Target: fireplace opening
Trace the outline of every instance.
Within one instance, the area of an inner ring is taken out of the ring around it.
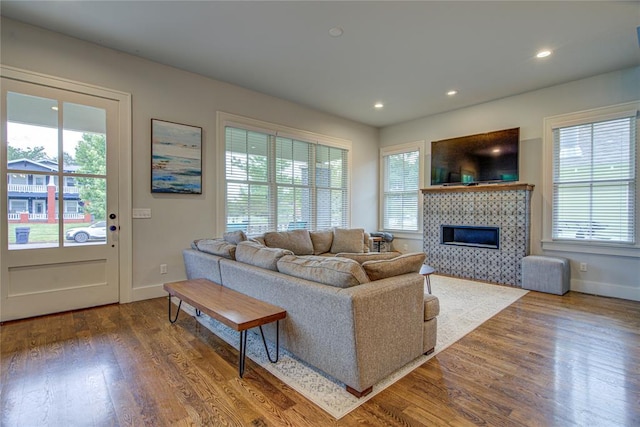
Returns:
[[[471,226],[441,225],[441,244],[495,249],[499,249],[499,227]]]

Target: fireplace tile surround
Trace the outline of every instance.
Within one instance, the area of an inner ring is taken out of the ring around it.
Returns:
[[[471,186],[430,187],[422,190],[424,202],[423,207],[423,249],[427,256],[427,263],[442,274],[521,287],[521,259],[529,254],[530,230],[530,203],[533,184],[494,184]],[[441,243],[442,239],[441,232],[442,226],[495,227],[499,229],[499,249],[490,248],[460,246]]]

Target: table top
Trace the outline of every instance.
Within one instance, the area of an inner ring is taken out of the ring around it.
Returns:
[[[286,317],[286,310],[230,289],[206,279],[192,279],[177,282],[165,283],[163,288],[171,295],[177,297],[204,312],[213,318],[234,329],[240,331],[266,324]]]

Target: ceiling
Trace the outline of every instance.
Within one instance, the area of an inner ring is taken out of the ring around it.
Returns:
[[[637,28],[640,24],[640,1],[631,2],[445,1],[408,2],[386,1],[305,1],[259,2],[239,1],[222,2],[204,1],[2,1],[0,13],[4,16],[165,64],[254,90],[372,126],[381,127],[640,64]],[[535,59],[537,51],[544,48],[552,50],[552,55],[544,59]],[[328,31],[336,26],[343,29],[342,37],[332,37]],[[375,102],[384,102],[384,109],[373,108]],[[452,89],[459,91],[454,97],[445,94]]]

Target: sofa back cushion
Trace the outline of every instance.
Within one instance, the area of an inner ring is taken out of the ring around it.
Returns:
[[[369,279],[360,264],[350,259],[342,258],[311,256],[302,257],[294,256],[284,256],[277,261],[278,270],[282,273],[295,277],[341,288],[346,288],[369,282]]]
[[[236,260],[240,262],[275,271],[278,271],[277,263],[280,258],[287,255],[294,255],[291,251],[279,248],[272,248],[266,247],[254,241],[243,241],[238,244],[236,248]]]
[[[364,242],[364,229],[359,228],[351,229],[347,229],[333,228],[333,239],[331,249],[331,253],[337,254],[341,252],[358,253],[363,253],[365,245]]]
[[[247,240],[246,234],[241,230],[235,230],[237,231],[227,232],[223,234],[223,239],[229,243],[237,245],[239,242]]]
[[[309,231],[305,229],[300,229],[296,230],[293,230],[281,232],[265,232],[264,237],[265,245],[271,248],[280,248],[289,250],[298,255],[310,255],[314,253],[313,244],[310,237]]]
[[[331,248],[333,241],[333,230],[323,230],[319,231],[310,231],[310,237],[313,245],[314,255],[318,255],[331,252]]]
[[[400,275],[414,272],[418,273],[426,257],[425,253],[409,253],[389,260],[369,261],[364,262],[362,266],[370,280],[373,281]]]
[[[217,239],[200,239],[196,240],[192,243],[192,247],[200,251],[233,260],[235,259],[236,245],[229,243],[223,239],[219,238]]]

